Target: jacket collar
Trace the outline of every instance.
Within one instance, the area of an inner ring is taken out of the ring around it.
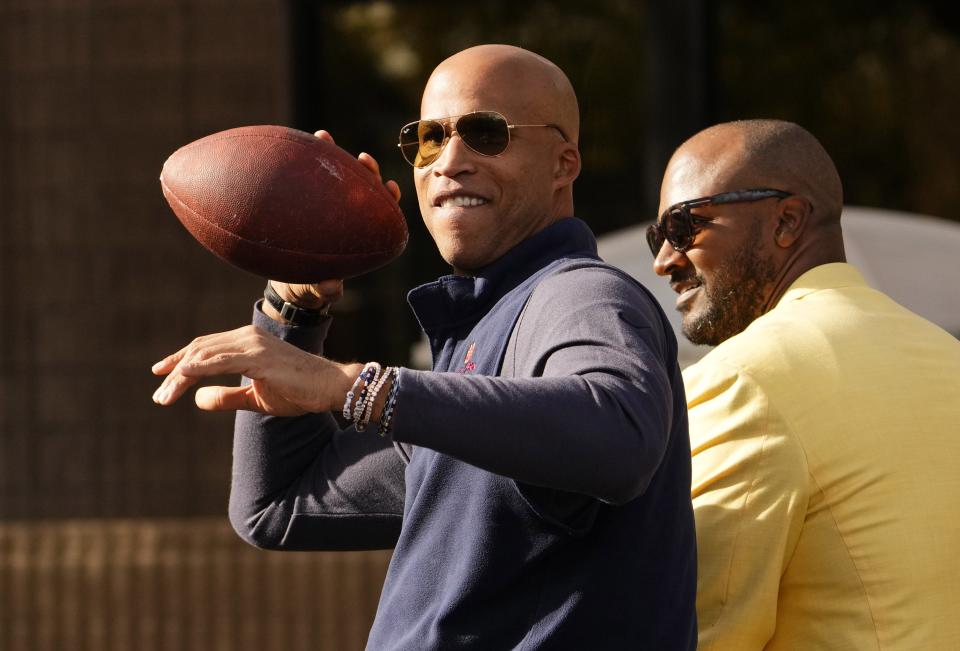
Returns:
[[[408,301],[423,329],[428,332],[437,327],[473,326],[504,295],[538,270],[558,259],[569,257],[597,257],[596,241],[591,229],[581,220],[571,217],[555,222],[523,241],[473,276],[448,275],[413,289],[408,293]]]
[[[789,302],[801,299],[811,293],[822,290],[846,287],[867,286],[866,281],[856,267],[848,263],[829,263],[814,267],[804,273],[793,282],[778,302],[774,309]]]

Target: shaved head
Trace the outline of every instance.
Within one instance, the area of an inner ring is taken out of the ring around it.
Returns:
[[[420,117],[442,125],[443,141],[429,164],[414,168],[414,178],[422,217],[441,254],[457,274],[473,274],[531,236],[560,219],[574,216],[572,184],[580,172],[581,162],[577,142],[579,135],[579,112],[576,97],[569,79],[556,65],[538,54],[513,46],[496,44],[472,47],[447,58],[432,73],[422,95]],[[508,126],[504,150],[492,155],[473,149],[469,141],[476,136],[455,131],[462,115],[493,111],[504,117]]]
[[[660,213],[696,199],[745,190],[774,189],[787,195],[700,204],[691,211],[699,220],[694,241],[680,252],[668,241],[663,243],[654,261],[654,272],[671,278],[671,285],[679,294],[677,308],[683,315],[683,331],[692,342],[715,345],[742,331],[755,319],[773,307],[795,279],[816,266],[845,260],[840,219],[843,202],[842,185],[833,161],[815,137],[797,124],[780,120],[760,119],[722,123],[697,133],[677,149],[667,167],[661,188]]]
[[[483,97],[488,102],[496,102],[498,111],[504,114],[510,122],[547,123],[558,124],[569,141],[576,143],[579,137],[579,108],[574,90],[566,74],[551,61],[533,52],[514,46],[499,44],[486,44],[469,48],[453,55],[438,65],[427,82],[421,106],[421,118],[445,117],[445,115],[428,115],[423,111],[428,105],[432,111],[436,97],[450,96],[454,89],[458,98]]]
[[[806,196],[813,203],[813,222],[822,224],[839,221],[842,209],[843,197],[841,180],[832,159],[817,139],[803,127],[791,122],[768,119],[754,119],[723,123],[709,128],[695,135],[678,148],[677,155],[691,154],[700,158],[709,174],[721,179],[732,188],[771,187]]]

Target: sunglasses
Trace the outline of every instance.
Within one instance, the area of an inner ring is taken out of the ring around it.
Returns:
[[[509,144],[511,130],[523,127],[543,127],[556,129],[566,143],[567,139],[561,128],[554,124],[509,124],[504,116],[494,111],[481,111],[445,118],[413,121],[401,128],[398,146],[406,161],[416,168],[422,168],[428,166],[437,160],[447,143],[454,134],[459,135],[464,144],[471,150],[483,156],[498,156],[504,152]]]
[[[689,211],[693,208],[706,206],[758,201],[776,197],[781,199],[791,196],[790,193],[774,189],[761,188],[727,192],[707,197],[677,203],[666,209],[657,222],[649,226],[646,231],[647,242],[654,257],[658,255],[664,241],[668,241],[674,250],[685,253],[692,245],[700,226],[713,220],[695,215]]]

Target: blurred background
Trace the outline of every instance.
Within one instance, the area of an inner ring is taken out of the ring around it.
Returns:
[[[237,540],[226,520],[232,417],[199,413],[188,400],[167,410],[153,405],[150,365],[198,335],[245,325],[264,281],[221,263],[192,240],[164,203],[157,178],[166,157],[182,144],[216,131],[248,124],[282,124],[310,131],[326,127],[347,151],[372,153],[400,184],[412,238],[405,255],[391,266],[351,282],[326,350],[331,357],[408,364],[420,334],[404,300],[405,290],[447,272],[419,219],[410,173],[394,147],[400,125],[417,117],[420,90],[433,66],[451,53],[480,42],[507,42],[538,51],[567,70],[581,101],[584,170],[576,189],[577,213],[608,239],[653,218],[662,168],[674,148],[704,125],[742,117],[776,117],[800,122],[818,136],[837,161],[849,204],[938,217],[938,225],[960,221],[960,27],[953,3],[936,1],[760,3],[715,0],[467,3],[228,0],[0,0],[0,494],[0,650],[362,649],[389,558],[388,552],[287,554],[254,550]],[[892,242],[886,250],[906,254],[905,274],[957,304],[956,278],[930,267],[929,250]],[[617,263],[650,266],[643,243],[617,247]]]

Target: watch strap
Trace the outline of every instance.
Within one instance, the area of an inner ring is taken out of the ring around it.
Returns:
[[[328,305],[321,309],[309,309],[300,307],[283,299],[272,286],[272,282],[268,281],[264,291],[264,298],[280,315],[283,320],[295,326],[316,326],[327,313]]]

